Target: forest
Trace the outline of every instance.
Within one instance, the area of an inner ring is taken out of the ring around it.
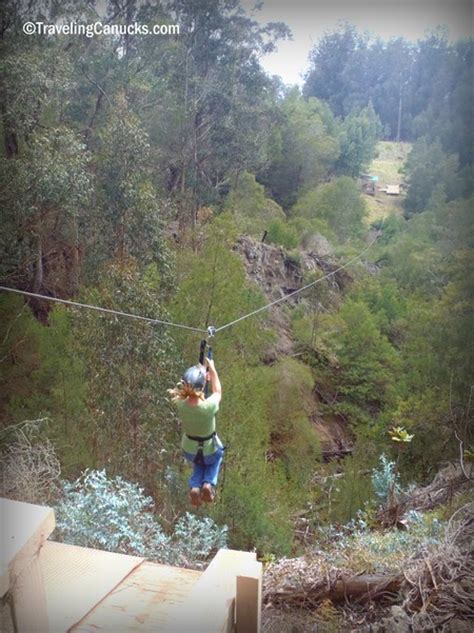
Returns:
[[[55,507],[58,541],[143,556],[158,562],[201,570],[220,546],[253,551],[265,565],[263,632],[471,631],[474,617],[472,548],[474,432],[472,417],[474,375],[473,296],[473,127],[472,40],[451,41],[442,26],[414,43],[401,37],[385,41],[345,23],[320,38],[312,50],[303,87],[289,86],[263,70],[260,59],[291,35],[285,23],[260,24],[235,0],[122,0],[24,3],[5,0],[0,9],[0,189],[2,222],[0,272],[0,441],[3,497]],[[10,291],[17,290],[201,329],[224,326],[315,281],[310,288],[223,330],[210,339],[224,390],[217,425],[226,448],[215,504],[191,509],[186,492],[189,467],[181,457],[179,419],[169,395],[185,368],[197,362],[202,333],[67,305]],[[99,14],[104,24],[180,24],[179,34],[154,37],[128,33],[96,36],[25,35],[21,26],[27,21],[93,23]],[[327,582],[334,588],[341,574],[379,573],[396,580],[396,588],[369,602],[338,598],[320,588]],[[375,174],[378,185],[400,185],[400,196],[364,190],[365,175]]]

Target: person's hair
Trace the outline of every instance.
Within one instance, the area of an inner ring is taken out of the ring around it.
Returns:
[[[186,383],[180,382],[175,388],[167,390],[171,396],[173,401],[184,400],[191,396],[195,396],[202,400],[206,399],[203,390],[197,390],[191,385]]]

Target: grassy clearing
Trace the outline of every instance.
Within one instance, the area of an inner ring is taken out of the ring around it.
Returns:
[[[368,173],[379,177],[378,188],[384,188],[388,185],[399,184],[403,181],[403,175],[400,171],[411,148],[410,143],[399,143],[386,141],[382,141],[378,143],[376,150],[376,157],[372,162],[369,168]],[[366,195],[365,198],[368,210],[367,220],[369,224],[377,219],[384,217],[393,213],[401,214],[403,210],[402,206],[403,196],[388,196],[382,191],[377,191],[375,196]]]

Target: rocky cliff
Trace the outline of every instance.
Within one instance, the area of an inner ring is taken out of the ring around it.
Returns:
[[[279,247],[264,243],[248,236],[243,236],[238,239],[234,249],[242,258],[248,277],[258,285],[269,302],[285,297],[302,286],[317,275],[323,276],[336,270],[340,264],[335,260],[332,247],[324,238],[314,243],[311,250],[301,250],[297,255],[289,254]],[[311,418],[320,438],[323,455],[326,459],[343,456],[351,452],[352,438],[346,422],[336,416],[322,416],[319,412],[319,406],[322,400],[316,384],[314,393],[315,411]],[[278,333],[278,339],[266,352],[264,362],[272,363],[284,356],[296,354],[295,343],[292,337],[288,307],[297,305],[308,300],[309,291],[298,294],[270,308],[269,315],[272,326]],[[352,278],[348,270],[344,269],[335,273],[324,282],[328,290],[324,295],[324,305],[320,304],[319,308],[324,311],[341,302],[341,292],[350,284]]]

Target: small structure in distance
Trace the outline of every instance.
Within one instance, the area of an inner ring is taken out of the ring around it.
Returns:
[[[359,177],[359,181],[361,185],[363,192],[369,195],[375,196],[376,192],[376,185],[380,177],[364,173],[361,173]]]
[[[397,184],[393,185],[387,185],[385,192],[388,195],[400,195],[400,184]]]

